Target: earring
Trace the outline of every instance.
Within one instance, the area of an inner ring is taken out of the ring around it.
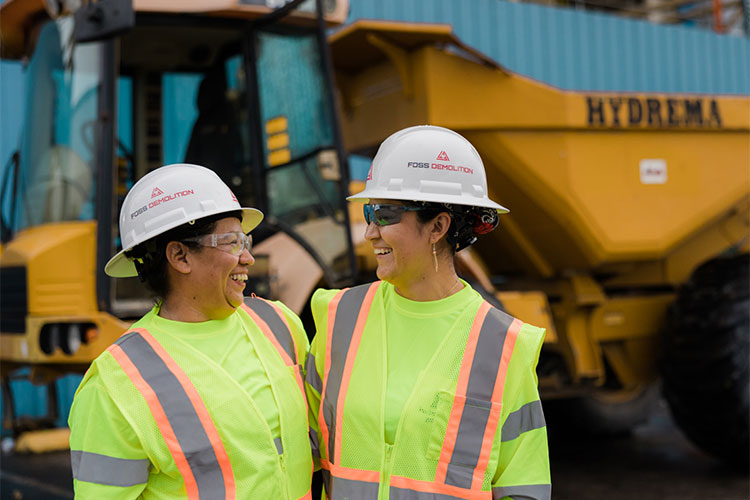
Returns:
[[[435,244],[433,244],[432,247],[432,251],[435,267],[436,274],[438,271],[438,262]]]

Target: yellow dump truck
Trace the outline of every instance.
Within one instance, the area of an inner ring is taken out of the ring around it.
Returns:
[[[548,329],[538,371],[542,395],[550,408],[570,412],[581,428],[615,431],[627,430],[643,419],[658,393],[657,382],[661,376],[664,392],[678,423],[695,442],[713,454],[746,464],[748,459],[749,315],[750,97],[566,92],[514,74],[455,38],[449,26],[359,21],[335,33],[330,40],[347,150],[373,156],[377,144],[394,131],[414,124],[433,124],[455,129],[476,146],[485,163],[490,197],[511,209],[501,219],[498,229],[459,256],[465,276],[469,276],[511,314]],[[361,269],[375,266],[367,244],[359,240],[357,250]]]

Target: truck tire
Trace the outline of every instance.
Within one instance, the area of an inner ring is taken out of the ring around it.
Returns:
[[[545,401],[544,407],[548,417],[549,427],[559,427],[569,434],[571,430],[579,437],[617,436],[627,434],[637,426],[646,422],[658,404],[660,395],[658,384],[652,383],[638,386],[629,390],[600,389],[587,395],[568,399]]]
[[[750,399],[750,255],[742,254],[734,257],[714,259],[700,266],[678,293],[677,299],[670,311],[662,359],[663,392],[676,422],[689,439],[707,453],[736,466],[747,468],[750,455],[749,411]]]

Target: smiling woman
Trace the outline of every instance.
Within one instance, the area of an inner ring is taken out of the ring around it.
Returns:
[[[213,171],[197,165],[179,164],[160,167],[137,181],[124,200],[120,216],[120,232],[123,248],[104,268],[113,277],[139,276],[158,298],[155,307],[92,363],[76,393],[70,416],[72,465],[76,498],[140,498],[144,496],[173,499],[194,498],[266,498],[309,499],[312,466],[301,368],[309,345],[299,318],[283,304],[244,296],[249,266],[254,264],[249,233],[264,217],[257,209],[241,207],[232,192]]]
[[[457,275],[454,265],[455,254],[498,226],[498,214],[509,211],[488,198],[483,164],[475,148],[457,133],[440,127],[420,126],[398,131],[382,143],[374,159],[365,190],[348,199],[365,202],[366,238],[371,243],[377,262],[378,282],[344,290],[317,290],[311,302],[317,331],[308,359],[306,384],[314,433],[313,452],[320,460],[328,500],[381,500],[443,498],[452,500],[517,498],[550,499],[550,478],[545,421],[537,389],[535,370],[545,330],[524,323],[493,307]]]

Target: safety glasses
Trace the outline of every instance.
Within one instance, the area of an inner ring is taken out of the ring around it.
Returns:
[[[215,233],[183,239],[183,241],[193,241],[203,246],[214,247],[233,255],[240,255],[245,249],[252,251],[252,235],[239,232],[233,232],[217,234]]]
[[[423,208],[411,206],[388,204],[365,204],[363,208],[365,220],[369,224],[373,222],[380,227],[400,223],[403,213],[409,211],[419,211]]]

